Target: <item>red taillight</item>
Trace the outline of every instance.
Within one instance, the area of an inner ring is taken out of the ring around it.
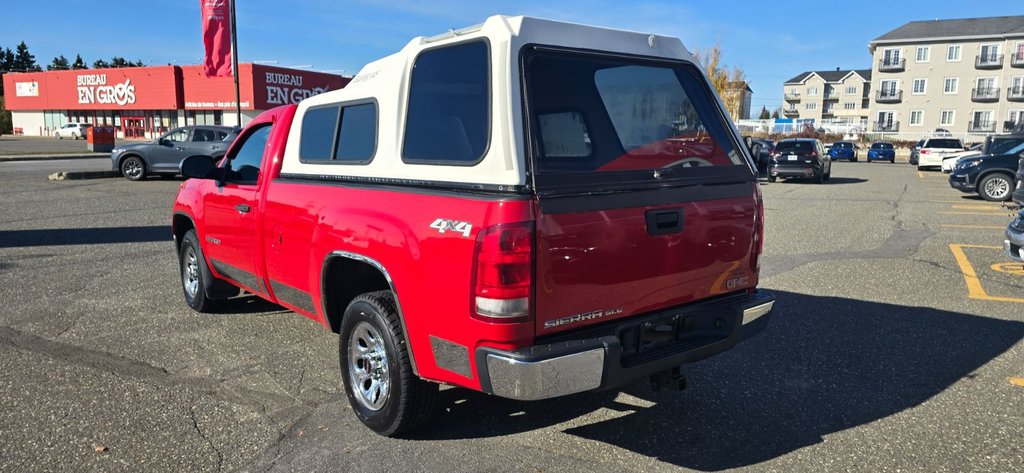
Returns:
[[[756,207],[754,225],[754,253],[751,266],[754,271],[759,270],[759,257],[763,250],[764,236],[764,208],[762,196],[759,187],[755,195],[755,203]]]
[[[529,319],[529,303],[532,285],[533,226],[529,221],[509,224],[501,224],[485,228],[478,234],[474,259],[473,304],[472,317],[491,322],[520,322]]]
[[[919,154],[930,154],[930,150],[923,149],[919,151]]]

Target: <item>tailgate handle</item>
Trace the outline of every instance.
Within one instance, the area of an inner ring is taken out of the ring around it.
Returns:
[[[665,210],[648,210],[645,215],[646,216],[647,230],[650,235],[663,235],[677,233],[682,231],[684,226],[684,218],[683,209],[675,209]]]

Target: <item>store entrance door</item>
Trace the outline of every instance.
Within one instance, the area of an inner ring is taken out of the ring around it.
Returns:
[[[142,117],[124,117],[122,120],[122,132],[124,137],[128,139],[138,139],[145,138],[145,119]]]

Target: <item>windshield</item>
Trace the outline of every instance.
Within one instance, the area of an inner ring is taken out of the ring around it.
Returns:
[[[848,142],[837,142],[833,144],[833,148],[838,149],[851,149],[853,148],[853,144]]]
[[[889,143],[876,143],[872,144],[872,149],[893,149],[893,145]]]
[[[957,139],[932,139],[927,142],[925,147],[930,148],[958,148],[962,149],[963,147],[962,143]]]
[[[683,171],[692,168],[735,168],[749,174],[748,162],[735,148],[728,129],[699,70],[690,64],[666,64],[584,53],[532,50],[524,54],[524,67],[534,141],[535,172],[538,176],[560,174],[608,174],[643,171],[645,176],[652,176],[651,170],[670,169],[678,176],[700,171]]]
[[[1018,138],[994,139],[991,144],[990,148],[986,154],[995,155],[1011,154],[1020,152],[1022,143],[1024,143],[1024,137]]]

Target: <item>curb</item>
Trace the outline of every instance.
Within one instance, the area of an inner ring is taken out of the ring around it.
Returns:
[[[62,160],[71,159],[109,158],[109,153],[95,153],[91,154],[54,155],[43,155],[37,156],[27,155],[5,156],[0,156],[0,162],[13,162],[36,161]]]
[[[112,171],[72,171],[68,172],[59,172],[48,175],[48,180],[52,181],[75,180],[96,179],[118,177],[116,173]]]

